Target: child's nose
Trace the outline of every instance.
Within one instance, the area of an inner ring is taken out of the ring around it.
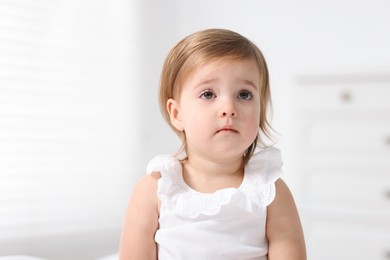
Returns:
[[[233,112],[228,113],[230,112],[223,112],[222,116],[224,117],[228,116],[235,117],[236,116],[236,112],[232,111]]]
[[[235,105],[233,101],[231,100],[225,100],[223,103],[220,115],[223,117],[236,117],[237,115],[237,113]]]

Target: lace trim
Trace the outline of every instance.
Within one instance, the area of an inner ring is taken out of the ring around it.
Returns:
[[[280,150],[271,147],[254,154],[248,163],[245,168],[245,175],[242,183],[239,188],[230,188],[222,189],[210,194],[197,192],[190,188],[184,181],[182,175],[182,169],[180,161],[172,155],[161,155],[156,157],[148,164],[147,171],[149,173],[157,171],[161,173],[161,177],[158,181],[158,189],[157,194],[161,201],[164,208],[180,216],[194,218],[201,214],[208,215],[216,215],[224,205],[234,205],[239,208],[246,211],[255,213],[259,212],[273,201],[275,194],[275,181],[282,176]]]

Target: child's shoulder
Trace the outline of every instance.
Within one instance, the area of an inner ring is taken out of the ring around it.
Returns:
[[[162,154],[164,155],[159,155],[150,160],[146,168],[147,174],[156,177],[161,178],[161,176],[166,174],[170,172],[181,172],[181,163],[179,159],[175,156],[171,154]]]
[[[281,152],[278,148],[271,146],[257,150],[254,155],[254,157],[257,157],[257,160],[266,161],[268,162],[282,164]]]
[[[257,178],[262,179],[263,183],[271,182],[275,182],[279,178],[282,176],[282,166],[283,164],[280,150],[274,147],[268,147],[254,153],[250,159],[245,167],[245,173]]]
[[[142,196],[142,194],[151,193],[155,193],[157,189],[158,185],[158,181],[161,177],[161,173],[156,171],[140,177],[134,187],[134,193],[141,194],[141,198]]]

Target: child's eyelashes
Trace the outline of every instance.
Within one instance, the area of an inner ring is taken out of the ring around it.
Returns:
[[[205,99],[211,99],[216,97],[216,95],[210,90],[206,90],[202,92],[200,96],[200,98]]]
[[[237,97],[239,99],[245,100],[249,100],[253,98],[253,94],[251,91],[247,90],[242,90],[238,92]],[[202,92],[201,91],[200,98],[203,99],[207,100],[215,98],[218,96],[211,90],[206,90]]]
[[[240,99],[247,100],[248,100],[252,99],[253,95],[251,91],[247,90],[243,90],[239,92],[237,97]]]

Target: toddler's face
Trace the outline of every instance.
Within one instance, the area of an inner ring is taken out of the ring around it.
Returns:
[[[259,96],[260,78],[258,69],[254,60],[240,60],[218,59],[205,64],[193,72],[184,82],[179,101],[169,100],[167,105],[170,112],[172,124],[180,131],[185,131],[188,155],[195,154],[199,156],[205,156],[217,160],[242,157],[243,153],[253,142],[259,130],[260,110],[260,100]]]

